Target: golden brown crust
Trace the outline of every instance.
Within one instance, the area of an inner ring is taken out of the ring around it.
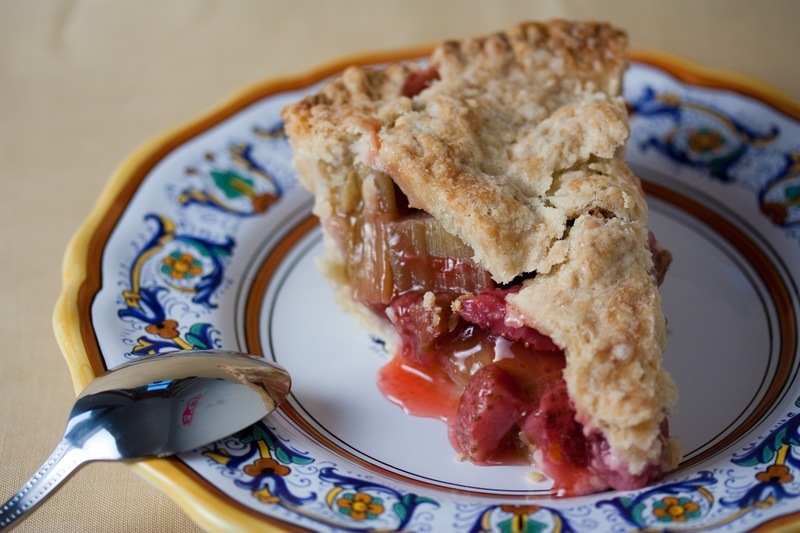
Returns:
[[[417,94],[403,95],[408,75],[425,71],[417,64],[394,64],[382,70],[350,68],[320,91],[283,111],[300,181],[316,195],[315,211],[324,221],[351,215],[366,196],[372,175],[389,175],[416,208],[424,210],[471,247],[477,261],[499,282],[507,282],[522,274],[537,273],[510,302],[529,325],[552,337],[567,355],[565,379],[580,419],[589,431],[603,431],[616,458],[636,474],[663,456],[659,425],[676,400],[675,386],[660,365],[666,330],[658,291],[650,275],[653,265],[647,247],[647,208],[640,184],[624,162],[624,146],[629,134],[626,110],[620,95],[627,37],[606,23],[552,21],[548,23],[527,23],[491,36],[441,44],[429,59],[436,77]],[[323,263],[344,306],[369,321],[373,331],[396,340],[383,323],[349,296],[335,231],[328,231],[328,255]]]
[[[477,261],[485,266],[497,281],[508,282],[521,272],[546,271],[564,258],[552,245],[564,234],[571,212],[552,205],[551,198],[565,196],[559,192],[562,173],[583,172],[583,184],[595,181],[589,188],[607,190],[606,198],[614,201],[603,207],[624,216],[644,203],[631,180],[619,180],[588,168],[594,161],[611,159],[619,152],[629,134],[625,109],[619,93],[624,65],[625,34],[605,24],[555,21],[548,23],[528,23],[488,37],[446,43],[436,49],[431,60],[441,78],[412,99],[401,96],[406,75],[418,67],[397,64],[376,72],[352,67],[318,93],[285,110],[284,118],[296,152],[295,161],[304,184],[318,195],[317,212],[323,217],[338,198],[328,198],[315,184],[326,183],[334,197],[346,178],[315,167],[322,163],[353,168],[363,167],[390,174],[413,205],[433,215],[451,232],[473,248]]]
[[[646,247],[647,230],[638,223],[612,218],[585,215],[576,219],[567,239],[567,259],[550,273],[537,276],[524,284],[523,290],[507,299],[527,324],[550,337],[567,353],[567,365],[564,374],[570,396],[587,433],[598,429],[605,436],[612,450],[627,463],[632,473],[638,473],[648,465],[659,461],[662,453],[660,426],[667,407],[674,404],[677,392],[670,378],[661,368],[661,353],[665,344],[665,321],[661,311],[660,294],[649,271],[653,262]]]

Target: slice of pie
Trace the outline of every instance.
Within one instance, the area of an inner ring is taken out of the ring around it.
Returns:
[[[669,437],[666,416],[676,400],[676,386],[661,366],[666,329],[658,286],[671,259],[646,228],[648,210],[640,183],[624,162],[624,147],[630,131],[620,91],[626,60],[626,34],[604,23],[529,22],[491,36],[441,44],[426,61],[393,64],[381,69],[349,68],[319,91],[282,111],[300,181],[316,195],[314,211],[321,220],[328,255],[320,263],[342,307],[354,315],[396,354],[379,378],[385,393],[411,412],[446,418],[454,446],[462,456],[478,464],[529,463],[553,479],[555,493],[570,495],[642,487],[678,463],[678,444]]]

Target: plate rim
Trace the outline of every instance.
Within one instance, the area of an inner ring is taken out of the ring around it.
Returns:
[[[388,50],[371,51],[341,56],[296,74],[272,77],[246,86],[194,118],[151,138],[135,149],[113,170],[88,215],[68,243],[62,262],[62,288],[54,308],[52,320],[56,340],[69,369],[76,394],[106,370],[92,325],[91,302],[101,287],[102,270],[92,263],[101,256],[112,233],[133,196],[151,170],[173,150],[251,105],[273,94],[307,87],[354,65],[376,64],[424,57],[432,51],[434,44]],[[260,513],[229,497],[176,458],[145,459],[129,464],[132,470],[166,494],[203,528],[216,529],[220,527],[254,529],[269,524],[287,531],[306,531],[306,529]],[[800,104],[776,88],[757,79],[737,72],[707,67],[671,53],[653,49],[633,48],[628,51],[628,60],[661,69],[684,83],[695,86],[726,90],[755,99],[796,120],[800,120]],[[762,523],[756,530],[763,531],[777,521],[778,527],[796,524],[798,512]]]

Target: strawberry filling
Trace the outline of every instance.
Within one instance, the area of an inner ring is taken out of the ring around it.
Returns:
[[[462,301],[459,313],[463,319],[488,331],[496,337],[502,337],[511,341],[522,342],[525,346],[534,350],[547,351],[555,351],[560,350],[550,338],[529,327],[510,325],[507,320],[507,311],[505,301],[505,297],[509,294],[518,292],[521,287],[518,285],[508,290],[496,290],[483,292]]]
[[[516,447],[514,431],[526,409],[524,397],[516,382],[498,366],[492,364],[481,368],[472,376],[460,398],[453,429],[457,447],[475,462],[492,462],[496,454]]]
[[[413,415],[440,418],[448,423],[452,445],[460,454],[477,464],[537,464],[554,482],[554,491],[562,495],[588,494],[609,488],[624,490],[644,487],[660,474],[660,465],[652,465],[636,476],[617,466],[605,439],[597,432],[587,434],[577,417],[562,376],[565,354],[548,338],[528,326],[507,325],[505,296],[516,289],[487,289],[475,295],[466,295],[456,299],[453,292],[441,292],[431,298],[420,291],[406,293],[394,299],[385,311],[404,341],[395,359],[381,371],[379,385],[385,396]],[[454,299],[460,304],[447,306]]]
[[[354,203],[354,212],[335,212],[325,221],[330,235],[342,245],[345,273],[351,282],[354,300],[390,321],[402,340],[397,356],[381,370],[379,385],[385,396],[413,415],[439,418],[447,422],[453,447],[461,454],[476,464],[535,464],[554,480],[554,489],[560,494],[587,494],[610,488],[627,489],[645,486],[661,472],[658,464],[634,476],[614,457],[601,433],[587,432],[577,417],[562,376],[566,364],[564,352],[547,336],[523,324],[506,303],[506,296],[521,289],[521,282],[499,287],[484,268],[472,260],[473,251],[460,239],[446,231],[434,217],[409,207],[409,201],[386,174],[373,175],[368,194]],[[439,78],[436,69],[428,69],[406,79],[408,96],[413,96]],[[671,257],[651,239],[654,281],[662,279]]]
[[[402,95],[411,98],[417,95],[430,86],[431,84],[440,79],[438,68],[434,66],[427,67],[428,68],[410,72],[405,79],[402,89]]]
[[[448,423],[452,445],[458,452],[476,464],[530,464],[532,459],[554,482],[554,490],[561,494],[585,494],[611,487],[644,486],[658,471],[638,477],[619,471],[610,472],[603,459],[609,447],[598,433],[586,436],[567,394],[562,372],[565,365],[564,353],[547,337],[529,327],[506,324],[505,295],[517,289],[487,289],[475,295],[462,296],[453,310],[447,303],[455,299],[452,292],[438,294],[432,298],[416,291],[398,296],[387,308],[387,314],[404,341],[394,362],[382,370],[379,384],[383,393],[410,414],[440,418]]]

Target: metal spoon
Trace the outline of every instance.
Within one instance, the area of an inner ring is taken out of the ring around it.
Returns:
[[[86,387],[78,397],[69,417],[63,438],[49,458],[21,489],[0,508],[0,531],[13,526],[53,491],[77,468],[88,461],[134,459],[156,456],[161,457],[192,450],[226,437],[259,421],[284,400],[291,386],[290,376],[284,369],[263,359],[228,351],[213,350],[203,351],[198,350],[156,355],[121,366],[100,376]]]

